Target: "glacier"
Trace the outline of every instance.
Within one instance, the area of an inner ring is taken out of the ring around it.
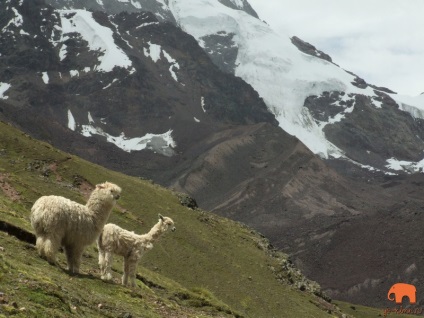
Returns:
[[[170,0],[168,6],[179,26],[186,32],[195,37],[201,47],[205,48],[204,37],[224,34],[234,34],[232,40],[237,48],[237,56],[235,64],[234,74],[242,78],[257,91],[278,121],[281,128],[300,139],[311,151],[325,159],[332,158],[343,158],[351,161],[341,150],[327,139],[323,130],[325,126],[335,123],[343,119],[345,114],[353,111],[354,106],[341,113],[325,122],[317,122],[304,105],[305,99],[310,96],[319,96],[325,92],[337,91],[347,93],[343,96],[354,96],[350,94],[360,94],[368,96],[375,107],[381,109],[382,105],[376,93],[380,88],[366,86],[362,88],[354,84],[358,76],[348,72],[332,62],[301,52],[292,42],[288,35],[275,32],[270,26],[249,12],[246,1],[231,0],[232,4],[221,0]],[[414,117],[424,119],[424,95],[414,97],[385,92],[398,104],[400,109],[409,113]],[[396,166],[388,162],[387,168],[392,168]],[[397,160],[393,158],[387,160]]]
[[[289,133],[299,138],[310,150],[324,158],[344,156],[343,152],[325,138],[323,130],[325,125],[316,123],[303,105],[306,98],[312,95],[320,95],[326,91],[342,91],[348,94],[362,94],[377,97],[372,88],[361,89],[352,84],[355,77],[331,62],[300,52],[297,47],[293,45],[288,35],[276,33],[264,22],[242,10],[237,10],[230,8],[215,0],[187,0],[183,1],[173,0],[168,3],[172,13],[182,29],[196,38],[201,46],[204,36],[218,34],[223,31],[236,34],[233,39],[238,48],[235,75],[241,77],[256,90],[276,117],[282,128]]]

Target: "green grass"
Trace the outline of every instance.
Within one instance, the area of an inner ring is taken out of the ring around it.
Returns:
[[[30,231],[29,212],[34,201],[42,195],[61,195],[82,203],[86,201],[84,195],[76,185],[75,180],[83,180],[92,185],[110,180],[122,187],[122,195],[109,220],[137,233],[145,233],[156,223],[158,213],[172,218],[178,230],[161,238],[142,260],[138,269],[138,287],[134,290],[119,285],[123,261],[117,257],[113,266],[115,283],[104,283],[99,279],[96,250],[94,246],[88,248],[84,255],[81,276],[71,277],[62,268],[67,267],[63,254],[58,255],[61,268],[50,265],[38,257],[34,247],[0,231],[0,246],[5,249],[0,256],[0,291],[8,298],[8,302],[0,306],[0,314],[21,317],[117,317],[130,313],[135,317],[252,317],[256,318],[287,317],[340,317],[341,313],[334,307],[308,292],[302,292],[285,282],[284,271],[280,270],[285,256],[280,253],[273,253],[265,248],[266,242],[255,232],[243,225],[204,211],[187,209],[180,204],[176,194],[150,182],[111,171],[55,149],[48,144],[35,140],[6,124],[0,122],[0,175],[20,196],[14,200],[0,189],[0,219]]]

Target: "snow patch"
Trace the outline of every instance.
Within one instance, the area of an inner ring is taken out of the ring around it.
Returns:
[[[153,44],[149,41],[148,43],[149,47],[148,49],[144,48],[144,54],[146,57],[150,57],[155,63],[160,59],[161,50],[162,50],[160,45],[154,44]]]
[[[62,61],[66,58],[67,54],[67,47],[64,43],[61,47],[60,51],[59,52],[59,57],[60,61]]]
[[[178,82],[178,79],[176,74],[174,70],[174,68],[179,70],[180,68],[180,67],[176,60],[171,57],[164,49],[163,52],[162,50],[164,56],[171,65],[169,69],[169,71],[171,74],[171,75],[176,82]]]
[[[165,0],[155,0],[160,4],[161,4],[162,7],[167,7],[167,4],[163,1]]]
[[[113,79],[111,83],[110,83],[101,89],[106,89],[110,87],[111,85],[117,81],[119,80],[116,78],[114,79]]]
[[[68,38],[67,34],[76,32],[80,34],[84,40],[88,41],[90,50],[101,52],[102,54],[98,59],[99,64],[95,66],[95,70],[99,71],[108,72],[112,71],[115,66],[133,70],[132,63],[128,56],[124,53],[122,49],[115,44],[112,30],[97,23],[94,19],[91,12],[84,10],[58,10],[60,14],[62,29],[62,38],[60,42],[64,41]],[[61,61],[66,55],[66,47],[64,44],[61,49],[60,55]]]
[[[423,94],[418,96],[410,96],[394,94],[389,94],[391,98],[393,98],[399,106],[400,109],[409,113],[415,118],[417,118],[424,119],[424,96]]]
[[[87,125],[77,125],[72,113],[68,108],[68,128],[75,131],[79,128],[81,134],[86,137],[91,137],[96,135],[105,137],[107,141],[114,144],[121,149],[127,152],[138,151],[148,149],[166,156],[172,156],[174,153],[174,149],[177,145],[172,136],[172,129],[162,134],[153,134],[149,133],[141,137],[129,138],[125,136],[124,131],[118,136],[113,136],[107,133],[101,128],[95,125],[95,121],[89,111],[87,116],[89,124]],[[104,118],[99,120],[103,124],[107,124]]]
[[[138,29],[146,26],[159,24],[159,22],[148,22],[144,23],[136,27],[136,29]]]
[[[4,33],[7,32],[9,27],[13,26],[17,28],[21,28],[23,24],[23,18],[21,14],[14,8],[13,7],[11,8],[15,15],[15,17],[10,20],[3,28],[2,32]]]
[[[180,67],[177,61],[167,52],[159,45],[149,42],[147,43],[150,47],[142,49],[144,50],[144,54],[146,57],[150,57],[156,64],[161,58],[161,53],[165,58],[168,62],[170,64],[169,71],[171,75],[176,82],[180,82],[178,80],[177,74],[175,73],[175,69],[179,70],[181,68]]]
[[[319,126],[322,131],[326,125],[331,124],[337,123],[342,121],[346,116],[344,116],[348,113],[352,113],[354,109],[355,103],[350,107],[346,108],[342,111],[334,116],[329,118],[327,122],[321,122]],[[340,104],[340,100],[336,103],[339,104],[336,106],[341,106]]]
[[[175,148],[176,144],[172,137],[172,129],[163,134],[147,134],[141,137],[130,138],[126,137],[123,132],[118,136],[113,136],[103,131],[100,127],[96,127],[92,125],[81,125],[81,132],[83,136],[90,137],[94,135],[99,135],[105,137],[107,141],[114,144],[118,147],[127,152],[138,151],[148,149],[158,152],[164,155],[172,156],[173,152],[172,148]]]
[[[424,159],[418,162],[415,162],[398,160],[395,158],[391,158],[387,160],[388,165],[387,163],[386,167],[389,169],[399,171],[403,171],[409,173],[423,172],[424,168]]]
[[[131,1],[131,3],[135,8],[140,9],[143,7],[141,5],[140,2],[132,0]]]
[[[92,117],[90,112],[88,112],[88,120],[91,125],[92,123],[93,125],[94,121]]]
[[[124,39],[119,31],[119,26],[111,21],[110,21],[113,26],[114,26],[117,33],[121,38],[127,45],[129,47],[132,49],[135,48],[125,39]],[[128,31],[127,32],[128,34]]]
[[[68,128],[72,130],[73,131],[75,131],[76,127],[76,123],[72,113],[70,109],[68,109]]]
[[[49,77],[47,72],[42,72],[42,76],[43,82],[47,85],[49,82]]]
[[[206,112],[205,105],[205,101],[203,95],[201,98],[201,105],[203,112],[207,113]]]
[[[62,30],[62,28],[60,26],[56,25],[54,25],[53,28],[50,38],[50,41],[53,45],[55,47],[59,44],[58,42],[54,40],[55,36],[55,31],[61,32]]]
[[[4,96],[4,94],[11,86],[10,84],[6,83],[0,82],[0,99],[6,100],[7,98],[8,100],[8,96]]]
[[[372,104],[377,108],[382,108],[383,102],[381,101],[379,101],[374,98],[372,101]]]

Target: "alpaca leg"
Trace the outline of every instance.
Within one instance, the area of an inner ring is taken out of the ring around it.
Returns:
[[[99,248],[98,250],[99,252],[99,262],[98,262],[100,269],[100,274],[102,279],[104,278],[105,262],[105,252]]]
[[[71,273],[73,273],[73,269],[74,270],[72,265],[72,261],[74,257],[73,254],[74,253],[73,250],[72,246],[66,246],[64,247],[67,260],[68,267],[68,271]]]
[[[129,267],[129,261],[128,257],[124,257],[124,272],[122,278],[122,285],[127,285],[128,283]]]
[[[80,266],[82,259],[83,252],[84,250],[84,246],[79,246],[74,248],[73,258],[71,261],[72,266],[72,270],[71,272],[75,274],[78,274],[80,270]]]
[[[106,280],[108,281],[112,279],[111,269],[113,261],[113,254],[110,252],[106,252],[108,251],[104,252],[103,265],[103,270],[101,274],[101,278],[102,280]]]
[[[44,248],[45,242],[45,238],[41,236],[38,236],[36,240],[36,248],[38,252],[38,253],[42,258],[46,259],[45,250],[45,246]]]
[[[68,267],[68,271],[72,274],[78,274],[79,272],[80,265],[83,252],[84,248],[82,247],[70,246],[66,246],[65,249],[67,259]]]
[[[50,264],[55,265],[56,263],[56,254],[60,246],[60,242],[61,241],[56,238],[52,237],[48,237],[44,238],[43,242],[40,248],[41,253],[47,260]]]
[[[137,264],[137,260],[131,260],[130,262],[129,260],[128,271],[128,275],[130,279],[130,285],[133,287],[137,286],[136,285],[136,280],[135,282],[136,276]]]

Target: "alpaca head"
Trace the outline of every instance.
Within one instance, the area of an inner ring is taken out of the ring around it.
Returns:
[[[161,232],[165,232],[169,230],[171,230],[173,233],[176,229],[173,221],[171,218],[162,216],[163,215],[159,214],[159,219]]]
[[[101,197],[105,200],[114,202],[114,201],[119,199],[120,198],[121,188],[118,186],[112,183],[108,182],[105,182],[101,184],[97,184],[95,189],[92,193],[92,197],[95,194],[96,197]]]

